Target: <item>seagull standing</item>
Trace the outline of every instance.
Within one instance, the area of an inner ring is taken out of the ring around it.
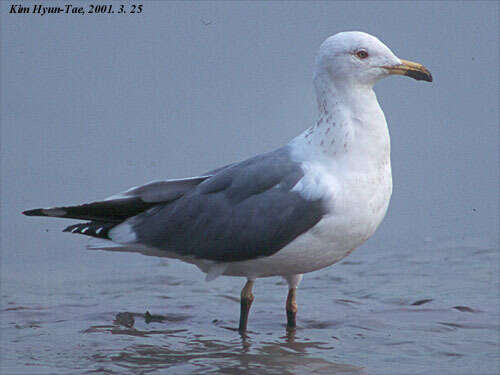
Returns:
[[[296,290],[304,274],[332,265],[345,257],[369,238],[376,230],[386,213],[392,191],[390,155],[390,138],[385,118],[372,87],[380,79],[393,74],[405,75],[418,80],[433,81],[430,72],[422,65],[397,58],[377,37],[357,31],[338,33],[325,40],[320,47],[315,63],[314,80],[318,106],[318,116],[315,124],[279,149],[190,178],[152,182],[112,196],[105,200],[76,206],[28,210],[25,215],[81,219],[90,221],[66,227],[65,231],[96,237],[88,248],[124,252],[137,252],[147,255],[179,259],[194,264],[212,280],[221,275],[246,277],[247,281],[241,293],[240,331],[246,331],[249,312],[253,299],[252,288],[256,279],[261,277],[282,276],[290,287],[286,303],[287,327],[296,327]]]

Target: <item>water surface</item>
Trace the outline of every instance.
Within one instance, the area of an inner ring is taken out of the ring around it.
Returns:
[[[412,249],[385,249],[378,252],[359,250],[342,262],[327,269],[306,275],[298,293],[299,310],[297,330],[290,331],[285,328],[284,305],[287,285],[279,278],[259,279],[254,290],[255,300],[250,317],[248,334],[242,335],[237,332],[239,308],[238,296],[244,279],[223,277],[207,284],[198,270],[187,264],[137,255],[90,252],[80,248],[68,249],[66,257],[31,267],[6,274],[2,287],[2,373],[151,374],[161,373],[176,374],[380,374],[393,373],[397,367],[397,374],[435,373],[446,374],[496,374],[499,368],[499,248],[479,246],[481,240],[468,242],[428,243]]]

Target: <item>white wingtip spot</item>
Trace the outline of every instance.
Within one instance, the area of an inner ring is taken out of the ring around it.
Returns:
[[[87,226],[86,228],[84,228],[81,232],[82,234],[86,233],[89,229]]]
[[[103,230],[105,228],[101,227],[96,230],[96,234],[100,234]]]

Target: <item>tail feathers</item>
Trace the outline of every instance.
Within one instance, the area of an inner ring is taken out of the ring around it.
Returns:
[[[109,230],[118,224],[117,223],[95,222],[88,222],[76,224],[69,226],[62,231],[65,232],[69,232],[73,233],[80,234],[102,239],[109,239]]]
[[[112,242],[111,240],[102,239],[98,238],[92,238],[87,245],[87,249],[92,250],[103,250],[120,251],[124,246],[124,245]]]

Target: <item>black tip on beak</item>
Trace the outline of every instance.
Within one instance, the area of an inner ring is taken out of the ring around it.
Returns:
[[[428,82],[432,82],[433,80],[432,74],[426,69],[425,70],[406,70],[405,75],[412,78],[416,80],[423,80]]]
[[[432,82],[433,78],[429,70],[422,65],[411,61],[400,59],[401,64],[391,66],[387,66],[383,67],[388,70],[390,74],[394,74],[407,76],[412,78],[416,80],[423,80],[428,82]]]

